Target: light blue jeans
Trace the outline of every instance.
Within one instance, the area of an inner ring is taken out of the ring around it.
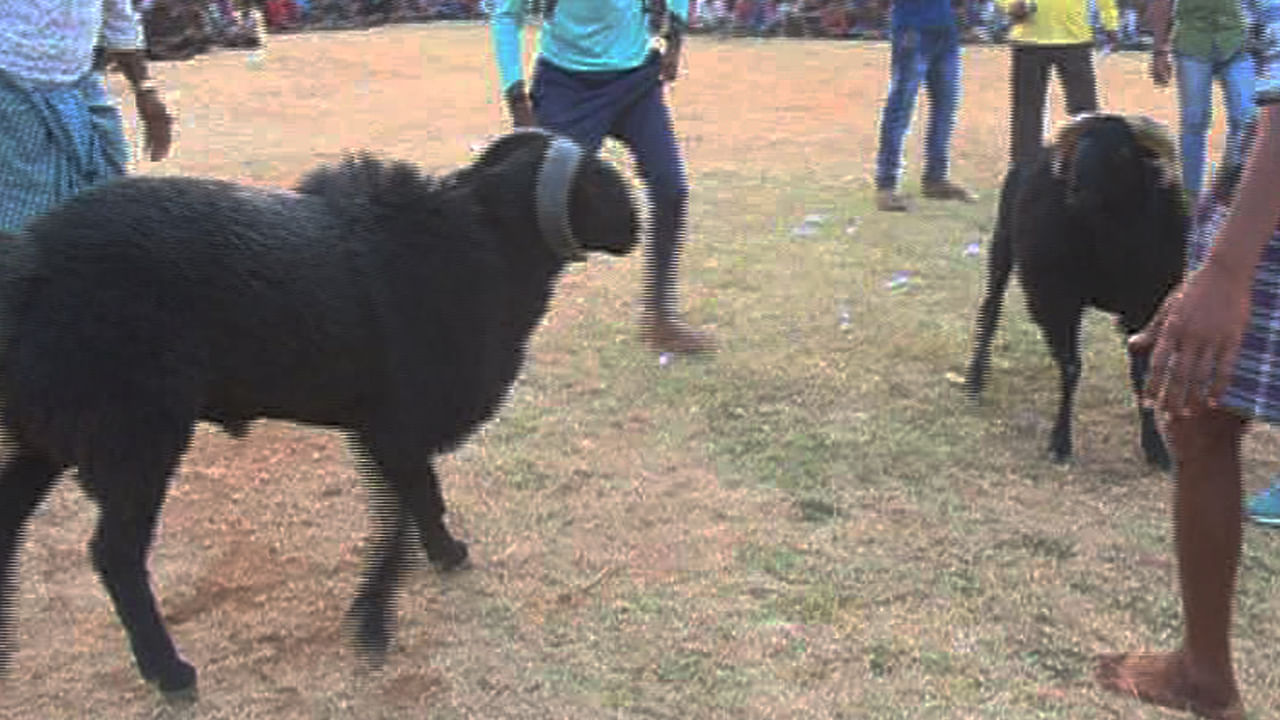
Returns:
[[[1175,57],[1180,109],[1180,147],[1182,176],[1186,190],[1192,198],[1198,198],[1203,185],[1206,156],[1206,140],[1212,117],[1212,81],[1216,76],[1222,89],[1227,112],[1228,135],[1224,161],[1229,162],[1242,162],[1240,155],[1240,142],[1245,127],[1256,111],[1253,101],[1254,89],[1254,69],[1252,60],[1248,52],[1240,51],[1227,58],[1208,58],[1179,54]]]
[[[925,164],[923,178],[926,182],[946,179],[949,168],[950,144],[960,97],[960,48],[958,31],[954,26],[922,30],[898,27],[893,29],[891,56],[891,77],[888,96],[881,119],[875,183],[878,189],[896,189],[902,164],[903,144],[914,110],[921,80],[929,97],[930,111],[925,148]]]

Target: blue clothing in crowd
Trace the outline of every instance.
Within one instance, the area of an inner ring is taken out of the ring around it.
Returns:
[[[918,30],[955,27],[956,21],[949,0],[895,0],[892,5],[891,16],[891,25],[892,29],[909,28]]]
[[[881,118],[875,181],[878,190],[891,190],[897,187],[902,166],[904,140],[908,130],[922,82],[930,97],[930,115],[926,138],[923,178],[926,183],[944,181],[949,173],[950,149],[952,133],[960,99],[961,57],[958,28],[948,0],[895,0],[892,10],[891,75],[888,95]]]

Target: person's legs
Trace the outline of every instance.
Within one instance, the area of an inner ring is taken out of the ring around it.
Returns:
[[[1048,49],[1031,46],[1012,46],[1011,51],[1011,76],[1012,108],[1010,160],[1014,163],[1029,162],[1035,158],[1041,148],[1043,137],[1043,118],[1049,63]]]
[[[877,159],[875,186],[879,192],[878,201],[882,210],[906,210],[906,204],[895,194],[901,169],[904,138],[908,130],[915,104],[922,73],[921,33],[914,29],[894,28],[891,48],[891,72],[889,92],[882,112]]]
[[[1093,59],[1092,48],[1087,45],[1057,49],[1055,62],[1063,89],[1068,114],[1073,116],[1083,113],[1096,111],[1098,107],[1096,74]]]
[[[1217,68],[1217,75],[1222,88],[1228,123],[1227,148],[1224,157],[1226,164],[1243,165],[1242,139],[1247,125],[1256,116],[1256,106],[1254,102],[1254,63],[1249,53],[1241,51]]]
[[[1175,60],[1175,70],[1178,88],[1180,123],[1180,150],[1183,182],[1189,197],[1198,199],[1203,182],[1206,148],[1206,138],[1211,118],[1212,64],[1207,60],[1178,53]]]
[[[951,141],[959,104],[961,76],[959,35],[954,27],[924,32],[924,54],[927,60],[924,82],[929,99],[930,115],[925,148],[925,160],[922,181],[924,197],[972,202],[975,198],[966,190],[949,179]]]
[[[660,82],[655,82],[622,112],[609,132],[628,145],[636,161],[639,172],[644,180],[651,209],[651,236],[647,245],[644,304],[642,312],[642,337],[656,350],[695,353],[714,351],[714,340],[707,334],[690,328],[679,319],[677,280],[678,256],[687,231],[689,188],[684,162]],[[647,67],[636,72],[648,72]]]
[[[925,90],[929,99],[930,115],[926,137],[923,176],[925,182],[945,180],[949,175],[950,144],[960,96],[960,53],[959,44],[954,32],[944,31],[923,32],[923,48],[927,61],[924,77]]]
[[[1173,518],[1184,613],[1184,640],[1181,650],[1168,653],[1139,653],[1101,657],[1097,680],[1105,687],[1161,706],[1192,710],[1208,717],[1223,720],[1244,720],[1232,666],[1229,638],[1241,541],[1241,472],[1240,445],[1246,421],[1224,410],[1208,410],[1192,417],[1171,420],[1168,431],[1176,460]]]

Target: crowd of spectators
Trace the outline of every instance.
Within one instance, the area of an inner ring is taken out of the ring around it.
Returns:
[[[484,0],[140,0],[151,59],[184,59],[218,46],[250,48],[260,45],[261,33],[361,27],[391,22],[472,19],[485,18],[490,1]],[[886,39],[891,0],[692,0],[691,30],[695,32],[763,36],[822,37],[850,39]],[[1003,42],[1010,22],[994,0],[952,0],[966,42]],[[1120,47],[1129,49],[1148,47],[1151,38],[1142,21],[1145,0],[1121,0]]]
[[[891,0],[699,0],[692,15],[694,31],[744,35],[769,36],[773,35],[859,39],[882,39],[887,38]],[[1010,24],[1007,17],[994,0],[952,0],[965,42],[1003,42]],[[1121,27],[1119,35],[1121,49],[1149,48],[1151,35],[1143,21],[1146,0],[1120,0]]]
[[[215,47],[251,48],[260,45],[263,32],[291,32],[312,29],[333,29],[363,27],[392,22],[407,22],[435,20],[477,19],[484,16],[481,0],[137,0],[145,26],[149,56],[157,60],[186,59]]]

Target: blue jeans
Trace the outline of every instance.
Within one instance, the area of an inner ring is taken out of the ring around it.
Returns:
[[[1212,117],[1211,83],[1214,77],[1218,79],[1222,89],[1227,111],[1228,131],[1225,161],[1229,163],[1242,163],[1240,144],[1244,128],[1256,112],[1253,102],[1254,80],[1253,62],[1248,53],[1241,51],[1227,58],[1207,58],[1178,54],[1175,59],[1180,109],[1180,146],[1182,175],[1185,188],[1192,198],[1198,198],[1203,184],[1207,136]]]
[[[923,30],[899,27],[892,31],[891,74],[889,92],[881,119],[875,185],[879,189],[896,189],[902,164],[903,144],[914,110],[919,86],[922,78],[930,101],[930,114],[926,140],[924,178],[926,182],[943,180],[948,176],[950,143],[960,96],[960,50],[958,32],[953,26]]]

